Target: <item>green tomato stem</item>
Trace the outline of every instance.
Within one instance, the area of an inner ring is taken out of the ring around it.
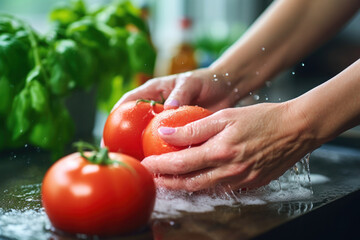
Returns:
[[[141,102],[145,102],[148,103],[152,106],[155,106],[157,104],[164,104],[165,100],[162,94],[161,95],[161,101],[157,101],[144,99],[139,99],[136,101],[136,105],[137,104]]]
[[[86,142],[80,141],[75,143],[74,142],[74,146],[78,148],[78,151],[83,158],[94,164],[103,165],[109,165],[117,162],[110,159],[109,157],[108,150],[105,146],[105,148],[101,148]],[[92,151],[90,156],[85,156],[84,152],[85,148]]]

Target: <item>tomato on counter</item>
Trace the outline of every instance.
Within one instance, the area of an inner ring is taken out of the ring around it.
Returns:
[[[147,224],[151,216],[154,205],[156,193],[155,186],[152,175],[143,167],[139,161],[127,155],[118,153],[108,153],[106,148],[97,149],[93,146],[93,151],[82,152],[83,143],[78,152],[68,155],[59,160],[50,167],[43,180],[41,192],[43,206],[52,224],[57,229],[72,234],[82,234],[102,236],[110,236],[127,234],[144,228]]]
[[[208,110],[198,106],[183,106],[176,109],[172,109],[164,111],[160,113],[153,118],[145,129],[143,135],[142,141],[143,149],[145,157],[152,155],[158,155],[169,152],[176,151],[186,148],[184,147],[174,146],[169,144],[162,140],[158,132],[158,129],[163,126],[168,127],[179,127],[208,116],[212,114],[212,112]]]
[[[110,113],[106,121],[103,132],[103,137],[104,145],[108,147],[109,151],[114,152],[120,152],[131,156],[141,161],[144,157],[141,138],[144,130],[153,117],[164,110],[163,105],[152,101],[140,101],[132,101],[122,104]]]

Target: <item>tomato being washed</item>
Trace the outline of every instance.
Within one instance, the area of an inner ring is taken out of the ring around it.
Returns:
[[[44,178],[42,185],[42,202],[45,210],[52,224],[56,229],[73,234],[82,234],[104,236],[110,236],[126,234],[140,229],[145,226],[150,218],[154,206],[156,190],[152,175],[143,167],[139,161],[129,156],[118,153],[107,153],[107,149],[103,148],[98,152],[94,152],[74,153],[59,160],[49,169]]]
[[[143,149],[145,157],[152,155],[158,155],[169,152],[176,151],[186,148],[184,147],[174,146],[167,143],[159,137],[158,129],[163,126],[170,127],[179,127],[208,116],[212,114],[212,112],[208,110],[198,106],[183,106],[179,108],[167,110],[160,113],[153,118],[144,131],[142,140],[143,144]]]
[[[142,134],[147,125],[156,114],[162,112],[164,108],[162,104],[159,104],[152,101],[150,102],[133,101],[122,104],[109,114],[104,127],[103,136],[104,145],[108,147],[109,151],[114,152],[120,152],[134,157],[141,161],[144,157],[141,140]]]

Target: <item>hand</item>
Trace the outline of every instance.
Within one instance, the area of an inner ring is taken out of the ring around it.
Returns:
[[[213,111],[229,107],[235,104],[239,97],[236,90],[234,91],[235,84],[232,84],[229,75],[217,75],[215,71],[209,68],[205,68],[185,73],[152,79],[147,82],[143,85],[125,94],[114,107],[115,108],[120,104],[132,100],[142,99],[161,100],[161,96],[167,99],[165,103],[165,109],[176,108],[182,105],[198,105]]]
[[[206,118],[193,122],[182,127],[175,128],[175,132],[170,135],[168,130],[161,134],[162,130],[160,127],[159,132],[163,139],[171,144],[179,146],[199,145],[179,151],[145,158],[142,162],[156,176],[155,180],[158,185],[173,189],[184,189],[190,191],[197,191],[214,187],[219,184],[227,188],[235,189],[246,188],[256,188],[267,184],[272,180],[277,178],[309,152],[317,147],[314,143],[312,135],[307,133],[308,126],[302,114],[289,108],[287,103],[266,103],[240,108],[230,108],[219,111]]]

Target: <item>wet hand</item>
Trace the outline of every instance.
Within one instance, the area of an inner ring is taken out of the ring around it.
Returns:
[[[163,98],[167,99],[164,104],[165,109],[169,109],[176,108],[182,105],[199,105],[212,111],[216,111],[234,105],[239,98],[237,94],[238,91],[234,90],[234,86],[227,75],[218,75],[212,70],[208,68],[204,69],[200,69],[185,73],[152,79],[147,82],[143,85],[125,94],[117,103],[114,108],[123,103],[128,101],[140,99],[149,99],[159,101]]]
[[[164,140],[171,144],[179,146],[194,146],[183,150],[145,158],[142,162],[156,176],[155,180],[158,185],[172,189],[184,189],[188,191],[198,191],[214,187],[218,185],[233,189],[247,188],[256,188],[267,184],[272,180],[277,178],[315,147],[311,134],[306,133],[308,127],[305,122],[297,116],[302,114],[289,109],[288,104],[284,103],[278,104],[267,103],[254,105],[249,107],[224,109],[215,113],[208,117],[177,128],[160,128],[159,133]],[[298,119],[297,123],[294,119]]]

